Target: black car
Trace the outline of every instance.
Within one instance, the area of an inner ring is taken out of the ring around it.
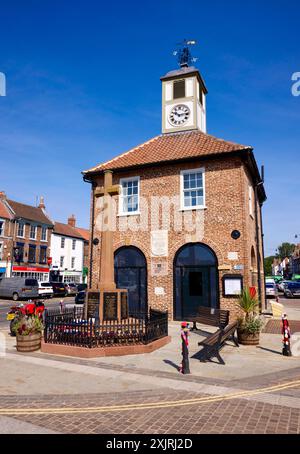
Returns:
[[[66,286],[64,283],[56,282],[51,282],[50,285],[52,286],[53,290],[53,295],[56,296],[66,296],[68,295],[68,291]]]
[[[284,289],[284,293],[285,297],[289,298],[293,298],[296,297],[300,298],[300,282],[299,282],[293,281],[295,282],[289,282],[285,285]]]
[[[78,284],[77,287],[78,292],[80,292],[87,289],[87,284],[85,283],[80,283],[82,284]]]
[[[78,304],[84,304],[85,300],[86,290],[81,290],[83,291],[80,291],[76,294],[75,299],[75,303]]]

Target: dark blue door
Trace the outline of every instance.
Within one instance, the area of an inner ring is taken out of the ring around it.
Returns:
[[[115,277],[117,288],[123,288],[128,290],[128,297],[129,311],[136,312],[147,312],[147,269],[146,260],[144,254],[137,248],[130,246],[128,247],[123,247],[116,251],[114,264],[115,268]]]

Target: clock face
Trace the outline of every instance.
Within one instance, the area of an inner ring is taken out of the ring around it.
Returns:
[[[190,110],[187,106],[183,104],[180,104],[173,107],[169,115],[169,119],[170,123],[176,126],[178,126],[184,124],[188,119],[190,115]]]

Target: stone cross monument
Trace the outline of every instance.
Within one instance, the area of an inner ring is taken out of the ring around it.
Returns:
[[[128,296],[127,289],[117,289],[114,277],[114,262],[113,239],[113,234],[111,226],[112,216],[112,196],[119,193],[119,185],[112,185],[112,171],[108,170],[104,172],[104,186],[95,190],[95,197],[104,197],[104,202],[103,211],[106,215],[108,223],[105,227],[105,217],[103,214],[102,223],[100,258],[100,280],[97,289],[91,289],[87,291],[85,306],[85,317],[88,318],[92,317],[99,318],[100,324],[104,321],[117,321],[119,324],[124,319],[128,317]]]

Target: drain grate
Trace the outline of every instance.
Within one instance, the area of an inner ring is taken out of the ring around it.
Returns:
[[[264,328],[262,332],[264,333],[275,334],[281,334],[281,320],[269,320]],[[289,320],[289,324],[291,332],[291,334],[298,333],[300,333],[300,321],[296,320]]]

